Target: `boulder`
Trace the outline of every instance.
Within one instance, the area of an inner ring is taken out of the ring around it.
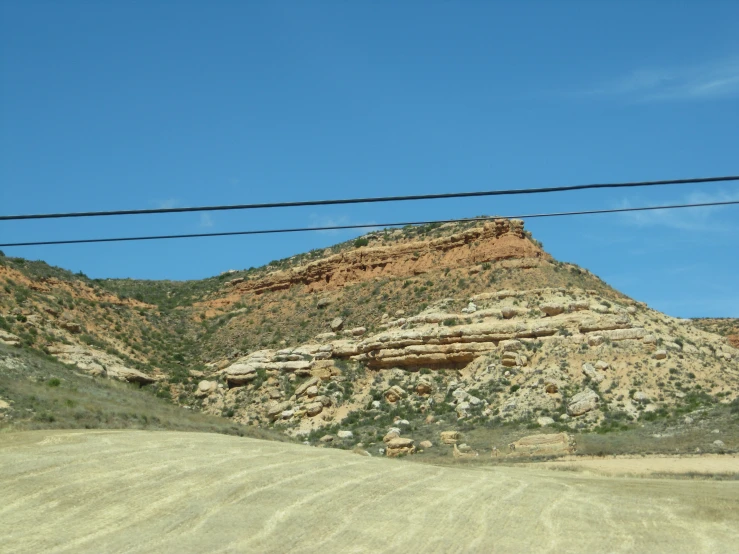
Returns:
[[[331,406],[332,401],[331,400],[328,396],[323,395],[319,395],[314,398],[315,403],[316,402],[320,402],[323,406],[323,407],[327,407]]]
[[[433,383],[426,381],[420,381],[416,386],[416,393],[419,395],[424,396],[432,394],[434,390]]]
[[[589,310],[590,308],[590,302],[586,300],[582,300],[578,301],[574,301],[569,304],[569,310],[572,312],[578,311]]]
[[[330,435],[325,435],[318,440],[323,443],[328,443],[333,441],[334,440],[334,436]]]
[[[297,398],[307,393],[308,389],[318,384],[320,380],[316,377],[311,377],[299,386],[297,388],[294,393]]]
[[[523,344],[521,341],[513,339],[507,339],[509,340],[504,340],[500,342],[500,346],[504,352],[517,352],[523,349]]]
[[[542,312],[543,312],[548,316],[552,316],[562,314],[565,310],[565,306],[557,303],[544,303],[539,306]]]
[[[471,458],[475,458],[479,456],[477,452],[472,450],[471,448],[465,445],[457,446],[457,444],[453,444],[453,454],[454,458],[458,459]]]
[[[81,333],[82,329],[80,324],[78,323],[67,321],[60,321],[59,326],[64,329],[73,334],[77,334]]]
[[[541,426],[543,427],[551,425],[555,423],[554,419],[550,417],[542,416],[537,419],[537,423]]]
[[[440,433],[440,439],[442,443],[449,445],[457,444],[462,438],[462,434],[457,431],[444,431]]]
[[[238,363],[238,362],[225,369],[225,377],[229,386],[242,386],[253,380],[258,376],[256,367],[254,365],[247,363]]]
[[[392,429],[383,437],[383,443],[388,443],[389,441],[400,437],[400,434],[398,430]]]
[[[653,357],[657,360],[665,359],[667,357],[667,353],[665,349],[662,349],[655,351]]]
[[[426,440],[419,443],[419,447],[423,448],[424,449],[428,449],[433,447],[433,443],[430,441]]]
[[[285,402],[273,403],[267,408],[267,415],[269,419],[273,421],[281,417],[282,413],[290,409],[291,405],[289,401],[283,401]]]
[[[209,395],[213,393],[217,390],[217,382],[215,381],[202,380],[198,384],[196,395],[200,397]]]
[[[385,394],[385,399],[389,402],[394,403],[406,396],[406,392],[400,387],[398,385],[394,385],[384,392],[384,396]]]
[[[353,432],[348,430],[341,430],[337,432],[337,437],[341,439],[352,439],[353,437]]]
[[[637,391],[633,393],[632,397],[634,401],[645,404],[649,402],[649,398],[647,394],[641,391]]]
[[[459,403],[456,407],[457,418],[461,419],[465,418],[469,416],[470,403],[466,401]]]
[[[577,416],[582,415],[598,407],[599,397],[592,389],[586,388],[586,389],[575,395],[571,398],[567,410],[570,416]]]
[[[339,331],[343,327],[344,321],[344,319],[340,317],[335,317],[330,323],[330,327],[333,332]]]
[[[318,402],[314,402],[304,405],[303,409],[308,417],[313,417],[321,413],[324,407],[322,403],[317,401]]]
[[[510,319],[518,315],[520,311],[519,309],[511,307],[505,307],[501,309],[501,316],[505,319]]]
[[[583,363],[582,370],[585,375],[595,383],[600,383],[604,380],[604,376],[595,369],[594,366],[589,363]]]
[[[397,437],[397,438],[392,439],[386,443],[386,457],[395,457],[405,455],[414,454],[416,450],[413,439]]]

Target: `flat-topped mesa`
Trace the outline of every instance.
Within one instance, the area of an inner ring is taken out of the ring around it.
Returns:
[[[447,236],[424,241],[409,242],[388,246],[366,247],[330,256],[290,270],[278,271],[261,279],[251,281],[231,282],[228,287],[229,293],[257,293],[285,289],[297,284],[307,285],[311,291],[331,289],[377,277],[386,276],[402,277],[421,274],[433,270],[462,267],[508,259],[549,259],[548,255],[524,233],[522,220],[495,219],[480,226]]]

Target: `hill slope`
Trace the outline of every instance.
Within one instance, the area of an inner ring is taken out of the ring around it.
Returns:
[[[422,428],[473,430],[517,426],[521,431],[541,427],[569,431],[624,431],[657,421],[682,434],[716,408],[721,415],[738,412],[739,352],[709,325],[671,318],[623,295],[586,270],[552,259],[515,219],[374,231],[360,239],[244,271],[236,271],[202,281],[177,283],[122,280],[92,280],[35,262],[0,257],[0,340],[42,350],[93,375],[112,377],[144,384],[181,405],[249,425],[270,426],[312,442],[343,429],[354,436],[334,443],[348,448],[359,442],[380,449],[389,427],[417,439]]]

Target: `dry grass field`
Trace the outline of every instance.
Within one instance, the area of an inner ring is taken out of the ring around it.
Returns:
[[[443,467],[361,456],[343,451],[205,433],[99,430],[47,430],[0,433],[0,550],[8,552],[425,552],[735,552],[739,539],[739,481],[613,477],[524,467],[488,466]]]

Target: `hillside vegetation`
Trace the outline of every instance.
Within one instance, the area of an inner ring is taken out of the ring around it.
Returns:
[[[739,352],[732,344],[736,328],[730,320],[685,321],[666,316],[622,294],[585,269],[553,259],[517,220],[499,220],[374,231],[330,248],[198,281],[94,280],[37,262],[0,256],[0,343],[72,365],[85,381],[126,388],[129,382],[183,414],[205,413],[226,425],[271,429],[317,445],[364,449],[393,455],[419,452],[423,441],[438,443],[441,431],[461,432],[459,455],[504,449],[528,433],[578,433],[578,452],[735,451],[739,405]],[[68,416],[54,415],[61,405],[46,408],[57,426],[72,424]],[[451,442],[433,456],[452,456]]]

